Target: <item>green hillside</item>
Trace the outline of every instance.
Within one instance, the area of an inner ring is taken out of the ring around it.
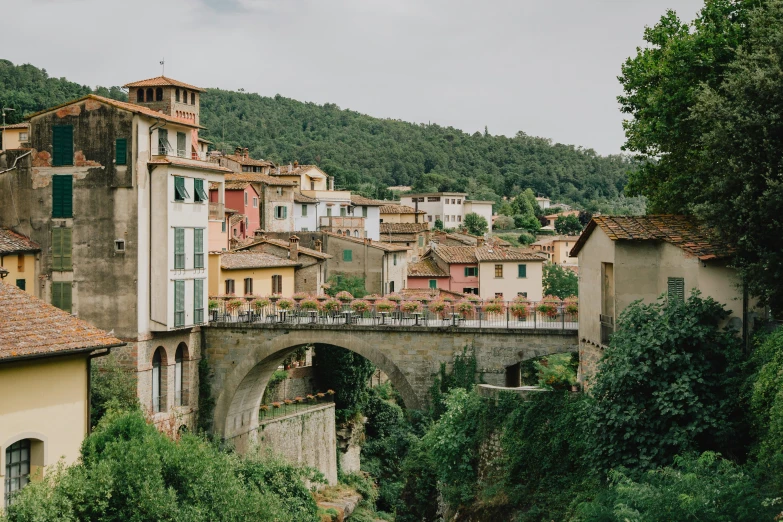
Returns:
[[[502,196],[514,196],[527,187],[552,198],[584,205],[597,200],[611,200],[621,195],[633,162],[624,156],[599,156],[593,151],[569,145],[554,144],[548,139],[528,136],[521,132],[512,138],[478,133],[471,135],[454,128],[375,118],[329,104],[321,105],[301,102],[280,96],[266,97],[248,93],[209,89],[202,98],[201,121],[208,128],[204,135],[221,149],[232,150],[237,146],[248,147],[253,155],[277,162],[315,163],[334,176],[338,187],[349,188],[370,196],[385,197],[385,187],[392,185],[412,185],[415,190],[443,190],[466,191],[472,198],[498,200]],[[30,65],[15,66],[4,59],[0,64],[0,103],[17,108],[8,121],[17,121],[23,115],[92,92],[121,99],[124,95],[118,87],[93,89],[63,79],[49,78],[45,71]]]

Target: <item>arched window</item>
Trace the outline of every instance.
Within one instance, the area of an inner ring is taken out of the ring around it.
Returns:
[[[357,238],[359,237],[359,232],[358,230],[354,230],[354,237],[358,237]]]
[[[180,102],[180,90],[181,89],[177,88],[175,90],[175,100],[176,102]]]
[[[153,100],[153,90],[152,88],[148,88],[146,91],[146,101],[148,102],[152,102]]]
[[[338,235],[342,235],[342,230],[339,230],[338,228],[337,233]]]
[[[31,439],[23,439],[12,444],[6,449],[5,460],[6,464],[5,469],[5,508],[10,505],[13,495],[29,483],[31,466]]]
[[[189,378],[187,365],[188,355],[188,349],[186,343],[180,343],[177,348],[175,359],[175,406],[188,406],[188,386]]]
[[[143,88],[139,88],[137,91],[137,102],[144,102],[144,90]]]
[[[157,87],[159,88],[156,88],[156,101],[163,101],[163,90],[161,87]]]
[[[162,346],[157,348],[153,356],[152,363],[152,400],[153,412],[157,413],[165,410],[166,381],[165,377],[166,371],[166,357],[165,350]]]

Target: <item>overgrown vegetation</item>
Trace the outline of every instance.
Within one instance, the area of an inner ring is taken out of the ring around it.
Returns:
[[[112,353],[105,358],[93,359],[91,363],[90,402],[90,426],[94,428],[109,409],[120,410],[130,410],[140,407],[137,395],[137,383],[135,371],[129,369],[119,364],[116,354]]]
[[[328,345],[315,344],[313,361],[320,388],[326,390],[334,390],[334,394],[337,422],[342,422],[357,415],[361,408],[361,402],[366,389],[368,380],[375,370],[375,366],[369,361],[360,355],[340,347]]]
[[[552,295],[564,299],[571,296],[578,296],[578,277],[577,273],[556,263],[545,263],[543,267],[543,291],[544,295]]]
[[[326,294],[332,297],[336,296],[339,292],[346,291],[356,298],[360,298],[365,297],[368,293],[365,286],[365,277],[339,274],[332,274],[327,280],[324,290]]]

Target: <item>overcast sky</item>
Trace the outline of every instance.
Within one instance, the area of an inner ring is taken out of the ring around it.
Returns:
[[[303,101],[328,102],[374,116],[441,124],[472,132],[488,127],[490,133],[512,135],[519,131],[611,154],[619,152],[624,139],[616,97],[621,91],[617,78],[622,63],[642,42],[644,25],[653,25],[668,7],[676,10],[683,20],[692,20],[704,0],[124,0],[0,0],[0,12],[4,15],[0,58],[45,68],[50,75],[90,85],[117,85],[161,74],[160,59],[165,58],[165,75],[200,86],[244,90],[270,96],[278,94]]]

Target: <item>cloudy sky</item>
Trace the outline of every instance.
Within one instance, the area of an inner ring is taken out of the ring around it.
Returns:
[[[320,103],[329,102],[371,115],[417,122],[432,122],[473,132],[488,127],[490,133],[512,135],[519,131],[593,149],[603,154],[618,153],[623,142],[622,119],[615,97],[621,92],[617,79],[622,62],[642,43],[644,25],[653,25],[668,7],[676,10],[682,19],[692,20],[704,0],[122,0],[0,0],[4,21],[0,40],[1,58],[45,68],[51,75],[90,85],[116,85],[161,74],[160,60],[165,57],[166,75],[200,86],[238,89]]]

